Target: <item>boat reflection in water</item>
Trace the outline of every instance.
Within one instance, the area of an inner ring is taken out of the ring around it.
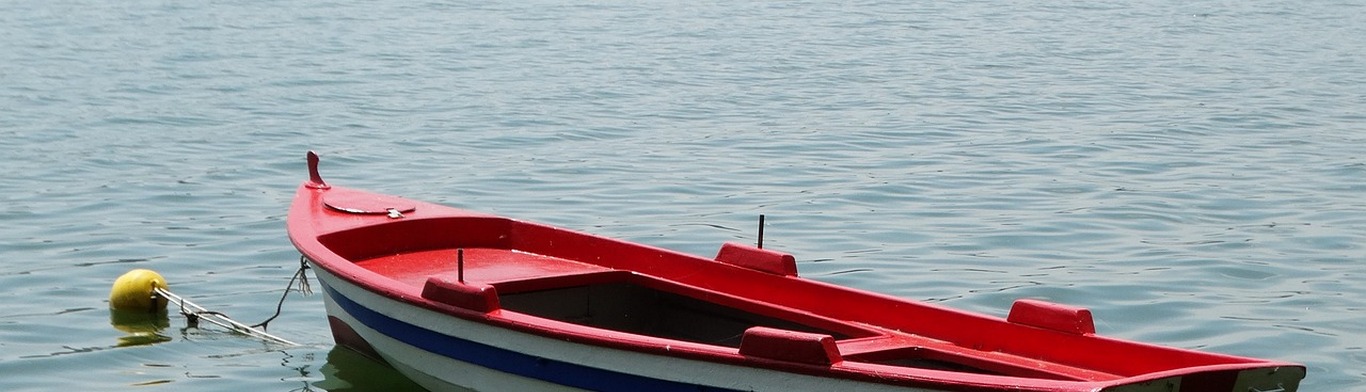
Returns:
[[[423,388],[382,362],[367,357],[355,351],[342,346],[336,346],[328,352],[327,362],[320,370],[324,379],[310,384],[314,387],[331,392],[425,392]]]

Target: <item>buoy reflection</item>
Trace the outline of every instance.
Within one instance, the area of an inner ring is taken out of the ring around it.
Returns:
[[[147,345],[170,341],[173,338],[162,333],[170,324],[167,312],[150,313],[143,311],[135,311],[110,309],[110,323],[116,329],[127,334],[118,338],[117,346],[121,347]]]

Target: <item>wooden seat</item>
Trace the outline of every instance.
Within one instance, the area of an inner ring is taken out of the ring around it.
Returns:
[[[817,365],[828,365],[842,361],[841,355],[832,336],[827,334],[794,331],[760,326],[748,328],[744,333],[739,349],[741,355],[766,359]]]

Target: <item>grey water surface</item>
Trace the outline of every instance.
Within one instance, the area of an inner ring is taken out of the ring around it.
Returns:
[[[135,267],[165,274],[175,292],[248,323],[268,318],[298,263],[282,223],[293,192],[306,175],[303,156],[310,148],[324,155],[323,173],[332,183],[502,214],[708,256],[724,241],[754,241],[757,214],[767,214],[766,247],[792,252],[809,278],[1003,317],[1015,298],[1036,298],[1091,308],[1100,334],[1173,346],[1305,363],[1310,369],[1302,391],[1366,391],[1366,10],[1354,1],[1186,1],[974,2],[970,1],[740,2],[393,1],[23,0],[0,2],[0,390],[375,391],[415,388],[383,367],[332,345],[320,297],[291,294],[269,331],[304,345],[283,348],[211,328],[191,329],[179,314],[137,326],[112,322],[106,299],[112,279]]]

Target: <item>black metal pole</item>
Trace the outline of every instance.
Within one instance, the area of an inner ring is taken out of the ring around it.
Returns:
[[[757,243],[757,247],[761,249],[763,248],[764,237],[765,215],[760,213],[759,217],[758,238]]]

